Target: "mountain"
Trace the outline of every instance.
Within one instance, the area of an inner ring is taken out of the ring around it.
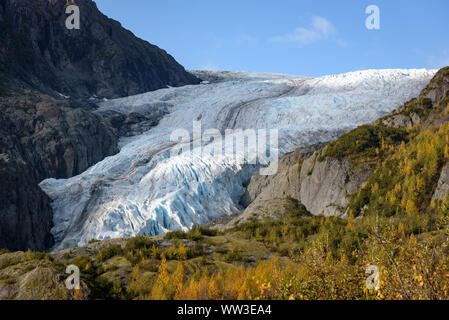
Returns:
[[[445,125],[449,119],[446,108],[449,101],[449,66],[440,70],[418,96],[386,116],[378,119],[374,123],[356,128],[325,147],[317,146],[315,152],[299,149],[281,159],[282,169],[274,176],[268,179],[257,174],[252,177],[247,189],[246,200],[248,207],[241,213],[230,220],[215,224],[221,228],[232,227],[236,222],[241,223],[254,218],[259,219],[276,216],[271,208],[276,207],[279,215],[286,211],[282,205],[286,198],[301,204],[313,215],[334,215],[347,217],[349,213],[356,215],[370,209],[369,202],[379,201],[378,207],[371,209],[380,214],[385,208],[379,204],[386,201],[368,195],[373,184],[385,185],[387,191],[396,185],[404,185],[404,181],[387,182],[383,169],[386,165],[385,160],[404,142],[409,150],[416,147],[411,140],[419,137],[418,132],[425,136],[432,136],[427,130],[435,130]],[[434,164],[426,164],[436,171],[426,177],[426,187],[419,190],[421,203],[418,207],[423,213],[427,211],[431,200],[440,201],[445,198],[449,189],[449,166],[442,154],[432,155],[438,159]],[[394,177],[393,171],[397,173],[399,165],[395,163],[387,175]],[[400,176],[406,178],[413,175],[405,172]],[[399,181],[405,178],[396,177]],[[444,148],[444,141],[440,147]]]
[[[15,250],[30,248],[43,250],[51,247],[53,240],[50,232],[53,216],[48,197],[39,189],[38,183],[44,179],[51,177],[65,178],[79,174],[105,157],[118,152],[117,138],[112,129],[106,126],[101,117],[86,109],[86,104],[81,104],[68,100],[58,100],[42,94],[29,92],[0,98],[0,174],[1,178],[0,205],[0,246]]]
[[[44,178],[68,178],[81,173],[99,161],[118,152],[118,140],[120,133],[114,126],[113,116],[106,117],[95,112],[98,107],[91,100],[97,101],[101,98],[121,97],[167,87],[199,83],[199,79],[189,73],[164,51],[136,37],[117,22],[106,17],[99,12],[94,2],[89,0],[77,0],[81,15],[80,30],[68,30],[65,26],[65,0],[1,0],[0,5],[0,240],[0,246],[13,250],[27,249],[44,250],[53,246],[54,240],[50,231],[53,225],[53,211],[48,196],[37,186]],[[155,125],[160,116],[157,112],[147,117],[147,127]],[[123,127],[132,126],[136,120],[131,115],[123,119]]]
[[[209,152],[224,148],[222,141],[194,138],[197,152],[201,145],[208,148],[200,157],[196,152],[177,154],[171,136],[174,131],[182,129],[192,137],[194,121],[201,121],[202,130],[213,129],[219,133],[225,133],[226,129],[279,129],[279,145],[272,147],[281,156],[300,147],[330,141],[359,125],[371,122],[385,115],[417,95],[428,83],[436,71],[428,70],[369,70],[312,79],[292,76],[250,73],[209,72],[198,74],[207,80],[207,84],[164,89],[140,95],[102,102],[97,114],[138,114],[144,121],[157,110],[164,114],[156,126],[142,132],[137,122],[131,135],[120,140],[120,152],[98,163],[79,175],[66,180],[48,179],[39,184],[51,199],[54,212],[54,226],[52,230],[56,243],[54,250],[86,244],[89,240],[163,234],[171,230],[181,229],[186,230],[196,225],[206,224],[215,219],[234,215],[244,209],[244,197],[248,181],[261,166],[249,163],[244,150],[237,151],[237,155],[227,154],[218,155]]]
[[[381,300],[448,299],[449,273],[448,240],[449,206],[449,66],[439,71],[421,93],[387,115],[350,131],[328,144],[320,144],[297,149],[281,158],[277,174],[266,177],[257,174],[253,176],[241,201],[249,207],[235,218],[238,224],[219,231],[196,227],[188,232],[174,231],[161,236],[89,241],[85,246],[49,253],[0,251],[0,299],[182,299],[333,300]],[[77,265],[81,271],[81,289],[69,291],[63,284],[65,265]],[[377,288],[367,289],[367,265],[379,271],[380,280]],[[364,180],[360,187],[349,189],[350,181]],[[333,199],[327,191],[329,181],[336,192]],[[331,214],[332,209],[336,213],[348,216],[342,219]],[[304,205],[299,200],[307,202],[312,197],[317,202]],[[339,201],[345,205],[337,206],[328,201]],[[302,192],[303,186],[311,189],[307,192]],[[307,208],[316,210],[313,216]],[[344,168],[346,176],[339,176]],[[345,194],[339,190],[352,190]]]
[[[33,89],[55,96],[62,95],[77,98],[114,98],[131,95],[171,86],[179,86],[199,83],[198,79],[189,73],[162,49],[136,37],[117,22],[104,16],[97,8],[92,0],[75,0],[80,9],[80,29],[67,29],[64,24],[68,16],[65,12],[66,0],[5,0],[0,3],[0,65],[1,79],[0,86],[16,90]]]

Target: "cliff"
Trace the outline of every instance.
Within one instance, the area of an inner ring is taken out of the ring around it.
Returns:
[[[179,86],[199,83],[198,79],[189,73],[166,52],[158,47],[136,37],[117,22],[102,14],[92,0],[77,0],[76,4],[80,10],[80,29],[66,29],[65,22],[68,16],[65,12],[65,0],[50,1],[46,0],[4,0],[0,4],[0,70],[2,86],[17,89],[33,89],[56,96],[61,95],[79,98],[89,98],[94,96],[102,98],[112,98],[132,95],[171,86]]]

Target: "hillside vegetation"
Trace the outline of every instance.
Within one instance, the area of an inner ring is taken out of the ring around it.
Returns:
[[[278,218],[252,219],[222,232],[197,227],[189,232],[174,231],[162,237],[142,237],[102,241],[91,241],[87,247],[70,249],[50,254],[29,252],[19,253],[3,252],[0,256],[0,298],[65,299],[449,299],[449,293],[449,175],[443,174],[449,165],[449,67],[440,71],[415,102],[408,103],[390,115],[372,124],[355,129],[329,145],[322,155],[321,162],[328,158],[348,157],[356,163],[369,163],[374,172],[358,191],[350,196],[347,218],[313,216],[301,205]],[[66,290],[57,279],[65,279],[64,266],[75,263],[81,270],[82,288],[74,291]],[[380,271],[380,282],[376,289],[366,289],[366,266],[377,266]],[[403,116],[415,119],[400,127]],[[37,278],[35,274],[47,274],[46,278]]]

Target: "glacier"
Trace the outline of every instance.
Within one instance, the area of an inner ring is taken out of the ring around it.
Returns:
[[[197,71],[197,75],[204,80],[203,84],[163,89],[134,96],[101,102],[97,112],[117,111],[126,114],[133,112],[150,115],[156,110],[164,110],[164,115],[157,125],[140,134],[120,139],[120,153],[106,158],[79,175],[68,179],[46,179],[39,184],[51,199],[54,213],[52,233],[55,239],[54,250],[84,245],[91,239],[104,239],[163,234],[171,230],[187,230],[196,225],[202,225],[214,219],[235,214],[242,210],[239,200],[245,191],[245,184],[262,165],[250,163],[246,157],[238,152],[234,155],[189,152],[174,154],[173,150],[179,146],[170,138],[173,132],[181,129],[193,134],[193,122],[201,121],[202,130],[215,129],[220,132],[230,129],[277,129],[280,134],[276,152],[281,156],[297,148],[331,140],[360,125],[369,123],[390,112],[412,98],[417,96],[435,74],[437,70],[415,69],[398,69],[394,70],[369,70],[312,78],[278,74],[242,72]],[[198,146],[214,144],[219,141],[201,141]]]

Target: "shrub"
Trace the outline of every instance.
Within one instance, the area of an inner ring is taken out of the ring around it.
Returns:
[[[98,252],[97,259],[100,263],[105,261],[115,256],[123,254],[123,250],[121,246],[117,244],[106,248],[104,248]]]
[[[165,234],[164,239],[168,240],[181,239],[187,239],[187,234],[185,232],[178,230],[174,230],[176,231],[172,231]]]
[[[194,241],[199,241],[203,239],[204,238],[200,228],[198,227],[193,228],[195,229],[190,230],[187,234],[187,239]]]
[[[125,251],[133,251],[141,249],[147,249],[151,248],[154,243],[153,242],[149,237],[145,236],[138,236],[133,238],[132,238],[127,242],[125,247]]]
[[[26,259],[27,261],[38,260],[46,260],[51,261],[55,260],[53,258],[49,253],[45,252],[35,252],[28,249],[26,253]]]
[[[148,237],[144,236],[139,236],[128,240],[128,241],[125,247],[125,255],[128,260],[134,265],[138,264],[141,261],[147,258],[151,257],[155,258],[155,254],[159,254],[154,252],[159,250],[157,248],[154,242]]]
[[[397,145],[404,141],[408,141],[408,132],[404,129],[391,128],[383,125],[363,125],[343,135],[335,141],[329,144],[325,153],[317,160],[323,161],[327,158],[341,159],[349,156],[353,159],[362,157],[364,158],[377,157],[379,151],[385,149],[386,146],[391,145]]]
[[[72,261],[71,263],[75,265],[80,269],[81,273],[90,274],[92,274],[94,269],[94,264],[91,257],[86,255],[80,255],[82,256],[75,257]]]
[[[182,241],[178,241],[175,245],[170,247],[165,253],[167,259],[178,260],[187,260],[187,259],[192,257],[191,250],[190,248],[185,246]]]
[[[198,241],[202,240],[205,236],[216,236],[218,233],[218,231],[201,227],[196,227],[191,230],[187,232],[185,232],[178,230],[172,231],[167,233],[164,237],[164,238],[168,240],[181,239],[186,239],[194,241]]]
[[[205,228],[203,227],[199,227],[199,230],[202,235],[207,236],[216,236],[220,233],[217,230]]]
[[[4,269],[11,266],[16,265],[22,262],[20,261],[22,260],[15,258],[17,259],[9,258],[7,259],[6,259],[1,262],[0,263],[0,270]]]
[[[426,109],[432,109],[433,105],[432,100],[429,98],[423,98],[419,99],[419,104]]]

